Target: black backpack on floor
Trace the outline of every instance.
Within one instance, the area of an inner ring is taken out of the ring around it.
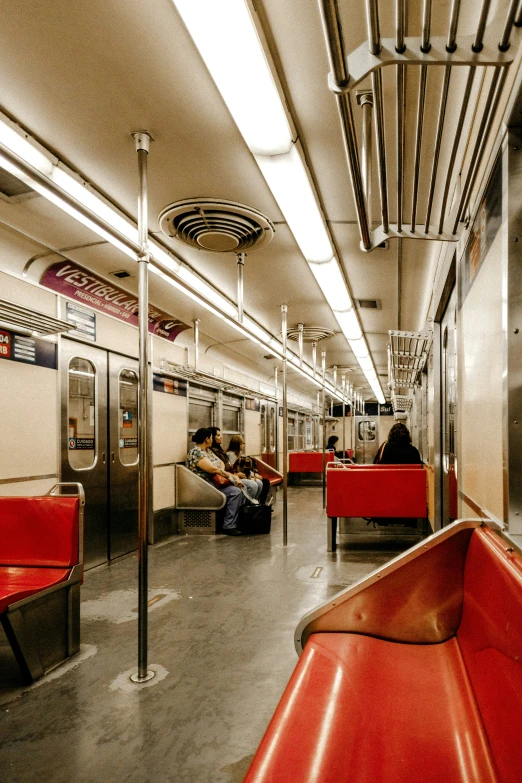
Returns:
[[[237,524],[238,529],[243,533],[247,535],[252,534],[266,534],[270,533],[271,525],[271,507],[264,505],[257,505],[245,504],[240,508]]]

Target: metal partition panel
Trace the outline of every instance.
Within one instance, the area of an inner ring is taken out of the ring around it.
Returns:
[[[176,509],[218,510],[224,507],[226,500],[225,495],[211,484],[198,476],[183,465],[176,465],[176,496],[175,503]]]

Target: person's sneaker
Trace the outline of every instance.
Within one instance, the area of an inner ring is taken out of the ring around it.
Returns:
[[[231,528],[233,529],[223,529],[222,533],[226,535],[233,536],[238,536],[242,535],[241,531],[236,528]]]

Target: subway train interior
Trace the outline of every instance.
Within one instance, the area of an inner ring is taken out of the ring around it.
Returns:
[[[0,391],[2,402],[0,470],[0,777],[5,783],[113,781],[123,783],[522,783],[522,1],[513,0],[5,0],[0,5]]]

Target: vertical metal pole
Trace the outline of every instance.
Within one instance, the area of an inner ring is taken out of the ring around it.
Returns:
[[[282,392],[283,400],[283,546],[287,546],[288,536],[288,421],[287,398],[287,320],[288,304],[281,305],[282,321],[283,370]]]
[[[151,137],[148,132],[139,132],[132,134],[135,140],[138,159],[139,181],[138,216],[139,243],[141,248],[138,258],[139,290],[139,375],[138,426],[139,483],[138,506],[138,559],[139,563],[138,586],[138,671],[130,677],[133,681],[139,683],[149,680],[154,676],[154,672],[147,669],[148,644],[148,511],[149,502],[148,415],[149,374],[148,365],[148,271],[149,258],[148,241],[147,159]]]
[[[346,444],[345,439],[346,435],[345,424],[346,410],[345,406],[346,400],[346,376],[344,373],[342,376],[342,418],[343,416],[342,425],[342,431],[343,453],[343,458],[347,457],[346,456]]]
[[[237,281],[238,319],[239,323],[243,323],[243,305],[244,283],[244,273],[245,253],[237,253]]]
[[[199,368],[199,329],[200,319],[196,319],[193,321],[194,329],[194,367],[197,372]]]
[[[303,360],[303,347],[304,349],[303,341],[304,337],[303,334],[304,326],[301,322],[298,325],[298,339],[299,355],[299,359],[300,365],[302,368]]]
[[[323,417],[322,445],[323,461],[322,459],[323,473],[323,508],[326,508],[326,432],[326,398],[325,387],[326,365],[326,351],[321,351],[322,373],[322,419]]]
[[[337,382],[338,384],[337,372],[338,370],[337,365],[333,365],[333,381],[334,389],[337,390]]]
[[[312,346],[312,359],[313,373],[314,377],[316,376],[317,368],[317,343],[313,341]]]
[[[276,401],[278,404],[278,396],[279,392],[278,383],[278,366],[274,367],[274,379],[275,393]]]

